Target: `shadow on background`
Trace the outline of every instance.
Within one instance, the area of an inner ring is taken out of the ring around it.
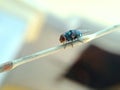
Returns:
[[[83,52],[82,56],[80,56],[72,67],[71,67],[66,75],[67,78],[77,81],[78,83],[82,83],[93,88],[104,88],[119,84],[120,82],[120,56],[118,55],[113,54],[103,50],[95,46],[92,45],[90,46]]]

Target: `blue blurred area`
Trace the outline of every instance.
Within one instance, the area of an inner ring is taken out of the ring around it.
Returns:
[[[0,12],[0,58],[8,58],[10,59],[16,52],[16,51],[21,44],[22,40],[23,37],[26,30],[25,27],[26,27],[26,23],[25,21],[21,19],[16,16],[11,15],[8,13],[1,11]]]
[[[0,63],[6,62],[14,58],[20,48],[21,44],[22,46],[23,39],[26,29],[26,22],[18,17],[2,11],[0,11]],[[2,73],[1,75],[0,73],[0,86],[2,85],[5,77],[6,77],[6,73]]]

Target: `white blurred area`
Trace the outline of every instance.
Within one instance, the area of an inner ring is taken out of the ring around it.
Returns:
[[[18,34],[20,38],[19,38],[21,41],[17,46],[15,55],[14,52],[11,57],[1,57],[0,55],[0,58],[10,58],[15,59],[24,56],[52,47],[59,45],[59,38],[60,34],[69,29],[74,28],[72,29],[78,28],[84,30],[88,30],[89,34],[105,28],[110,25],[119,24],[120,20],[120,14],[119,10],[120,6],[119,5],[120,1],[118,0],[76,0],[72,1],[68,0],[0,0],[0,13],[4,12],[13,17],[16,17],[25,22],[26,23],[22,23],[25,25],[25,30],[22,34]],[[119,37],[120,33],[119,32],[115,32],[115,33],[105,36],[92,42],[88,44],[86,44],[80,47],[76,47],[62,51],[53,55],[41,58],[40,59],[20,66],[13,70],[9,72],[3,80],[2,85],[0,90],[89,90],[88,87],[82,85],[72,81],[64,78],[65,79],[59,80],[59,79],[66,71],[75,61],[74,59],[78,56],[78,52],[82,52],[88,45],[92,43],[109,51],[113,53],[115,53],[120,54],[119,41],[120,43]],[[19,30],[15,29],[11,35],[11,36],[15,36],[16,32]],[[9,31],[10,27],[4,30],[8,30],[5,35],[10,35],[9,34]],[[2,34],[1,32],[5,31],[0,28],[0,35]],[[16,36],[12,38],[16,38],[16,42],[18,40]],[[6,24],[10,24],[7,21],[6,22]],[[22,29],[18,31],[22,31],[24,29],[20,28]],[[17,45],[13,43],[13,46]],[[7,48],[11,48],[8,45]],[[1,79],[3,75],[1,73]],[[7,36],[5,37],[8,38]]]
[[[119,5],[120,1],[118,0],[98,0],[100,1],[96,0],[73,0],[75,1],[65,0],[66,1],[62,0],[34,0],[28,1],[30,0],[22,0],[26,3],[27,3],[37,9],[40,10],[50,13],[58,17],[59,18],[63,19],[68,18],[74,15],[84,17],[93,21],[97,21],[102,23],[103,24],[107,24],[105,25],[109,24],[113,25],[114,24],[120,23],[120,14],[119,10],[120,6]]]

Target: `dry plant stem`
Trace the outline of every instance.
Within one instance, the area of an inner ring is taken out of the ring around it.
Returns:
[[[68,44],[61,45],[51,48],[38,52],[31,55],[25,56],[18,59],[14,60],[1,64],[0,65],[0,72],[8,71],[13,69],[18,66],[28,62],[30,62],[39,58],[46,56],[50,54],[57,53],[55,52],[59,51],[63,49],[63,51],[65,46],[67,47],[65,48],[72,47],[71,44],[74,44],[74,46],[83,44],[88,42],[92,40],[100,37],[107,34],[111,33],[115,31],[120,30],[120,25],[115,25],[113,26],[112,26],[97,32],[93,34],[87,35],[80,38],[78,39],[80,40],[76,40],[72,42],[66,43]]]

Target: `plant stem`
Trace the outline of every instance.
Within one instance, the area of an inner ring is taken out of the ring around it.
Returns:
[[[61,45],[51,48],[41,51],[38,52],[27,56],[22,57],[18,59],[14,60],[4,63],[0,64],[0,72],[8,71],[14,69],[16,67],[21,65],[32,61],[42,57],[46,56],[50,54],[56,53],[58,51],[66,49],[64,48],[67,47],[65,48],[72,47],[71,43],[72,44],[74,44],[74,46],[83,44],[88,42],[92,40],[100,37],[113,32],[119,30],[120,30],[120,25],[115,25],[110,27],[109,27],[105,29],[104,29],[92,34],[80,37],[79,40],[76,40],[72,42],[67,43],[63,45]]]

